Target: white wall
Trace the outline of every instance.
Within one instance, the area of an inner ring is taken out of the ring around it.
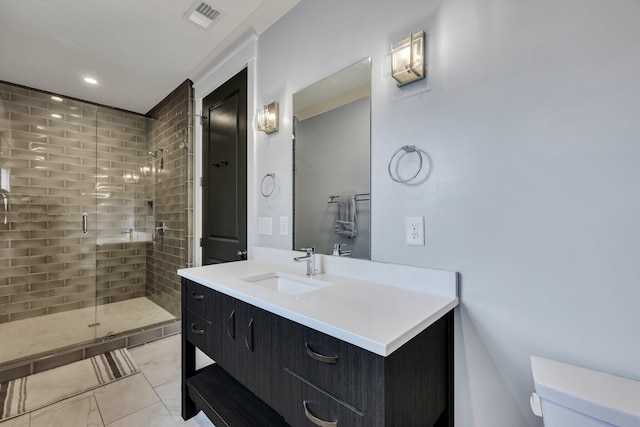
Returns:
[[[377,260],[460,271],[462,305],[456,314],[456,426],[541,426],[528,407],[528,394],[533,390],[528,355],[540,355],[640,379],[640,288],[637,277],[640,248],[640,3],[633,0],[426,0],[385,2],[366,0],[304,0],[261,36],[258,43],[257,104],[279,101],[283,120],[278,134],[257,136],[257,178],[274,171],[279,179],[279,196],[270,201],[257,200],[258,216],[291,215],[291,93],[367,56],[372,56],[372,257]],[[428,80],[398,90],[391,79],[383,79],[382,62],[391,42],[422,28],[428,33]],[[414,143],[430,155],[431,173],[425,184],[411,187],[391,182],[385,170],[389,158],[400,145]],[[404,246],[404,216],[425,215],[427,246]],[[259,245],[290,248],[291,236],[258,236]]]

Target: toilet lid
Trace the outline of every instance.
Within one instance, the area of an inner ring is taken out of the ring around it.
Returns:
[[[556,361],[535,356],[531,356],[531,363],[534,382],[536,391],[541,398],[609,423],[620,426],[640,426],[640,381],[633,380]]]

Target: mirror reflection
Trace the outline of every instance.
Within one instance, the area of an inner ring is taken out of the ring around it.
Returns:
[[[294,227],[293,249],[315,246],[317,253],[370,259],[370,127],[371,59],[367,58],[293,95],[294,153]]]

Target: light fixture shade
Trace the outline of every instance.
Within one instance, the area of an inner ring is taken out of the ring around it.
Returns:
[[[258,112],[257,117],[257,124],[258,130],[267,133],[265,134],[270,134],[278,131],[279,123],[279,108],[277,102],[273,102],[264,106],[263,110]]]
[[[425,50],[425,35],[424,30],[411,35],[395,44],[392,50],[392,76],[397,82],[398,87],[426,77],[425,76],[424,54]]]

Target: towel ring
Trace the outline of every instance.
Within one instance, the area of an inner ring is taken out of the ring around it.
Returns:
[[[412,145],[404,145],[397,150],[392,156],[389,161],[388,166],[388,174],[392,180],[398,183],[406,183],[411,181],[416,178],[421,171],[423,166],[423,157],[420,151],[416,146]],[[391,166],[393,161],[396,157],[401,152],[408,154],[413,152],[417,154],[419,159],[419,165],[417,170],[414,175],[404,180],[400,179],[400,178],[393,175]]]
[[[267,173],[262,179],[260,187],[260,192],[262,196],[266,198],[272,195],[276,187],[275,173]],[[265,181],[267,178],[271,178],[271,186],[270,191],[266,192],[264,186],[265,188]]]

